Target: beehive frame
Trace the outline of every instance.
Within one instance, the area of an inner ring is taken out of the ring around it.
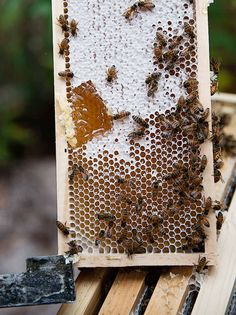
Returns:
[[[74,201],[73,192],[67,176],[71,166],[70,161],[74,160],[73,149],[68,146],[65,130],[60,121],[61,110],[58,100],[61,99],[71,97],[71,87],[75,87],[85,81],[79,81],[79,64],[73,54],[68,51],[69,62],[65,62],[65,59],[58,56],[58,43],[62,40],[63,36],[62,32],[58,24],[57,19],[60,14],[69,15],[69,20],[76,17],[69,12],[72,7],[74,12],[78,12],[81,3],[91,6],[93,1],[84,1],[79,2],[70,0],[65,1],[59,0],[53,0],[52,4],[53,8],[54,60],[55,86],[55,90],[56,134],[57,175],[58,213],[58,219],[62,222],[72,223],[71,228],[75,230],[75,239],[80,232],[80,227],[76,224],[75,214],[81,212],[81,208],[77,210],[70,208],[69,201],[72,195],[72,204]],[[176,243],[173,252],[162,252],[162,250],[150,250],[143,254],[135,254],[130,258],[123,252],[113,248],[111,241],[103,246],[96,247],[94,241],[96,238],[96,230],[89,241],[90,245],[79,256],[77,263],[79,267],[104,266],[161,265],[191,265],[198,262],[199,255],[204,255],[208,260],[210,265],[214,264],[216,255],[215,249],[216,241],[215,218],[213,213],[210,213],[209,220],[211,227],[207,233],[208,236],[205,242],[205,253],[188,253],[176,251]],[[209,91],[210,79],[209,69],[208,22],[206,9],[206,1],[202,0],[196,0],[194,4],[195,8],[194,13],[197,38],[197,78],[199,82],[198,90],[201,103],[207,108],[211,108]],[[208,164],[204,173],[204,179],[203,183],[205,195],[214,197],[213,169],[212,152],[212,145],[210,141],[206,141],[201,147],[201,154],[206,154],[208,158]],[[58,72],[64,70],[66,67],[75,73],[76,77],[68,84],[58,76]],[[60,233],[58,236],[59,253],[64,253],[68,248],[66,242],[70,241]],[[169,6],[169,10],[179,3],[185,4],[190,1],[182,1],[172,0],[167,4],[163,2],[163,6]],[[125,0],[118,3],[125,9],[133,2]],[[124,20],[123,23],[129,28],[129,23]],[[79,42],[79,36],[71,40]],[[75,47],[71,41],[71,46],[75,51]],[[107,0],[96,2],[98,3],[107,2]],[[140,114],[137,108],[135,114]],[[117,108],[113,107],[113,114]],[[92,74],[89,78],[93,81]],[[75,81],[81,82],[74,85]],[[80,23],[78,27],[84,27]],[[152,2],[156,4],[157,0]],[[174,98],[176,101],[176,94]],[[164,249],[165,245],[161,248]]]

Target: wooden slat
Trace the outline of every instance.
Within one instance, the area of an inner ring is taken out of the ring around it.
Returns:
[[[166,314],[171,315],[176,315],[180,310],[182,306],[186,296],[189,279],[192,273],[192,267],[174,267],[170,268],[168,272],[161,275],[153,293],[149,303],[145,312],[145,315],[162,315]]]
[[[192,315],[210,315],[208,314],[220,315],[224,314],[229,300],[236,276],[236,204],[236,194],[234,194],[233,200],[232,200],[225,223],[224,223],[219,237],[218,244],[218,249],[219,255],[218,259],[217,266],[209,270],[209,275],[205,280],[202,286],[198,297],[193,310]]]
[[[135,304],[143,291],[145,283],[144,284],[146,274],[145,272],[137,271],[126,272],[120,271],[117,276],[111,288],[101,309],[100,310],[99,315],[110,315],[108,314],[117,315],[129,315]]]
[[[83,270],[79,276],[76,281],[76,301],[72,304],[63,304],[60,309],[57,315],[91,315],[96,314],[101,303],[102,289],[104,285],[108,270],[104,269],[96,269],[92,270],[88,269],[89,270]]]

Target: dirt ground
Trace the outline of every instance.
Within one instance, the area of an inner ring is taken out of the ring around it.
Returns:
[[[32,256],[51,255],[57,254],[57,232],[55,224],[56,218],[56,184],[55,161],[52,157],[44,160],[29,160],[22,162],[16,163],[10,170],[6,170],[0,174],[0,274],[11,273],[25,272],[25,259]],[[55,315],[61,305],[45,305],[47,306],[24,307],[20,308],[0,309],[0,315]]]

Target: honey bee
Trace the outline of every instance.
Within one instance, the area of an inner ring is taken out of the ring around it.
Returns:
[[[119,177],[117,180],[118,183],[121,184],[126,184],[127,182],[127,180],[125,178]]]
[[[135,131],[128,134],[128,138],[135,139],[143,137],[145,135],[145,131],[142,129]]]
[[[176,108],[177,112],[185,111],[186,109],[186,101],[184,97],[182,96],[180,96],[179,100],[178,98],[177,106]]]
[[[201,237],[196,233],[194,233],[190,236],[188,236],[186,237],[187,243],[187,248],[185,249],[190,249],[195,247],[199,245],[202,241]]]
[[[142,11],[148,11],[148,10],[150,11],[154,9],[155,7],[155,5],[151,2],[153,1],[147,0],[141,0],[137,2],[137,4],[138,8]]]
[[[119,197],[120,200],[128,204],[129,205],[131,205],[133,203],[131,199],[123,194],[122,193]]]
[[[117,239],[117,243],[120,244],[125,240],[127,239],[127,237],[128,233],[127,228],[124,228],[122,231],[122,232],[121,236]]]
[[[159,181],[155,180],[152,184],[153,197],[154,196],[156,196],[158,192],[159,186]]]
[[[161,120],[161,124],[167,129],[172,129],[172,125],[171,121],[167,118],[166,117],[162,117]]]
[[[218,79],[214,79],[216,80],[211,81],[210,92],[211,92],[211,96],[213,96],[218,90],[218,88],[219,84]]]
[[[190,53],[193,51],[194,51],[195,47],[194,45],[192,45],[188,46],[185,50],[184,48],[184,51],[182,51],[181,56],[185,57],[186,58],[189,54]]]
[[[224,181],[222,177],[222,175],[219,169],[216,169],[214,165],[214,175],[213,173],[214,178],[214,182],[216,183],[220,181],[221,179],[221,182],[225,182]]]
[[[217,230],[220,230],[222,227],[224,220],[223,213],[221,212],[219,212],[217,216],[217,224],[216,222],[217,226]]]
[[[219,201],[214,201],[214,205],[212,207],[214,211],[218,211],[226,209],[225,208],[225,206]]]
[[[162,227],[160,228],[158,228],[158,234],[160,234],[162,236],[166,236],[167,234],[164,228]]]
[[[78,26],[77,28],[78,22],[77,23],[75,19],[72,19],[70,23],[70,29],[72,36],[76,36],[77,34]]]
[[[147,96],[149,97],[154,96],[158,89],[158,82],[160,78],[161,74],[157,72],[153,72],[152,74],[149,74],[145,81],[145,82],[148,86],[148,91]]]
[[[210,227],[210,223],[209,222],[205,216],[201,214],[200,214],[196,217],[198,218],[198,222],[200,225],[204,225],[204,226],[209,228]]]
[[[107,69],[107,76],[106,80],[110,83],[113,81],[117,78],[117,71],[115,65],[112,65],[111,67]]]
[[[148,75],[145,81],[145,83],[149,85],[150,84],[154,81],[158,81],[160,79],[161,73],[157,72],[154,71],[154,72]]]
[[[62,43],[58,44],[59,48],[59,53],[62,57],[64,55],[66,48],[67,50],[68,44],[68,39],[64,38],[61,42]]]
[[[141,254],[146,252],[145,248],[141,247],[142,244],[139,244],[135,245],[132,240],[128,239],[126,241],[125,239],[123,246],[125,247],[125,251],[128,257],[128,258],[132,258],[132,255],[135,254]]]
[[[135,3],[126,10],[125,11],[123,14],[123,15],[127,20],[131,20],[136,12],[137,12],[138,7],[136,3]]]
[[[206,235],[203,228],[201,224],[197,223],[193,225],[193,228],[203,240],[206,239]]]
[[[69,247],[75,247],[77,245],[76,240],[71,240],[71,241],[67,243]]]
[[[164,36],[161,32],[157,31],[156,34],[156,40],[159,42],[160,46],[160,47],[164,47],[167,46],[167,41]]]
[[[66,18],[65,19],[64,15],[61,14],[61,16],[60,14],[58,19],[57,19],[61,27],[63,32],[69,31],[68,30],[68,26]]]
[[[74,77],[74,73],[68,70],[64,70],[66,71],[61,71],[57,74],[61,77],[64,78],[73,78]]]
[[[192,151],[195,152],[197,151],[200,145],[199,141],[197,139],[193,138],[194,139],[187,139],[188,142],[191,147]]]
[[[69,174],[69,179],[72,180],[73,180],[75,176],[79,173],[80,173],[85,181],[88,181],[89,177],[89,176],[86,172],[84,168],[80,165],[78,165],[74,164],[72,167],[71,171],[67,174]]]
[[[215,75],[218,75],[220,70],[220,62],[212,58],[210,62],[210,70],[213,71]]]
[[[197,100],[198,96],[198,92],[196,91],[192,91],[186,98],[187,105],[188,104],[192,104]]]
[[[199,83],[195,78],[190,78],[183,83],[184,88],[191,88],[191,92],[193,89],[196,89]]]
[[[101,214],[97,214],[98,219],[100,220],[104,220],[108,222],[113,221],[116,219],[114,215],[110,213],[99,213]]]
[[[203,177],[202,176],[198,176],[196,175],[192,177],[190,177],[191,182],[194,186],[198,186],[201,185],[202,181],[203,181]]]
[[[163,57],[165,61],[169,61],[171,62],[173,60],[177,60],[176,57],[177,56],[178,58],[178,51],[176,50],[170,50],[166,52],[163,54]]]
[[[67,225],[65,225],[61,222],[57,220],[56,222],[57,228],[64,234],[62,235],[68,236],[70,232],[68,227],[65,226]]]
[[[106,233],[105,234],[105,230],[101,230],[99,233],[99,238],[104,238]]]
[[[219,161],[215,162],[214,160],[214,167],[217,169],[221,169],[223,167],[224,163],[223,161]]]
[[[201,259],[199,255],[198,264],[196,267],[196,271],[197,273],[201,273],[204,269],[206,266],[208,262],[206,258],[207,257],[202,257]]]
[[[167,52],[163,55],[165,60],[166,57],[167,62],[169,59],[169,62],[167,66],[166,65],[165,70],[167,70],[167,71],[172,69],[177,61],[179,57],[179,52],[176,50],[171,50]]]
[[[211,197],[207,197],[206,201],[205,199],[204,208],[204,215],[208,215],[210,210],[214,209],[212,207],[213,204],[212,199]]]
[[[192,39],[193,39],[195,38],[194,27],[189,24],[186,22],[184,24],[184,30],[187,35]]]
[[[178,36],[175,38],[173,40],[169,47],[171,50],[175,49],[176,47],[180,45],[183,39],[183,36],[181,35],[179,36]]]
[[[174,178],[182,175],[183,170],[185,167],[182,161],[177,161],[179,162],[175,162],[173,165],[174,169],[172,173],[172,177]]]
[[[80,253],[84,250],[83,249],[80,245],[78,245],[71,247],[68,252],[67,250],[65,253],[66,254],[70,256]]]
[[[173,215],[176,213],[177,213],[178,209],[179,209],[178,206],[173,204],[174,205],[168,205],[167,210],[168,211],[164,211],[166,214]]]
[[[140,213],[141,209],[142,211],[143,202],[144,198],[141,196],[137,198],[139,199],[138,200],[135,206],[135,209],[137,213]]]
[[[68,173],[70,181],[74,180],[75,177],[78,173],[78,167],[75,163],[72,167],[72,168]]]
[[[136,229],[132,229],[132,232],[134,241],[138,242],[137,243],[141,245],[143,243],[142,239],[140,235]]]
[[[207,165],[208,159],[207,161],[207,156],[205,155],[203,155],[201,159],[200,166],[200,172],[204,172],[205,169]]]
[[[129,111],[122,111],[112,116],[113,120],[117,120],[121,119],[126,118],[131,114]]]
[[[154,50],[154,54],[155,60],[156,58],[158,62],[162,62],[162,55],[163,53],[162,48],[161,46],[157,46],[157,43],[154,43],[154,48],[153,52]]]
[[[114,221],[109,221],[108,224],[108,226],[105,232],[106,237],[111,238],[112,236],[112,229],[114,225]]]
[[[157,228],[159,225],[163,223],[163,217],[160,215],[153,215],[151,218],[152,223],[153,227]]]
[[[121,227],[125,227],[127,222],[128,216],[128,211],[125,207],[122,211],[121,223]]]
[[[149,125],[142,117],[135,115],[132,116],[132,117],[134,121],[142,127],[144,128],[148,128],[149,126]]]
[[[146,227],[144,230],[144,234],[147,236],[148,242],[153,243],[155,242],[152,230],[152,229],[151,225],[150,227]]]

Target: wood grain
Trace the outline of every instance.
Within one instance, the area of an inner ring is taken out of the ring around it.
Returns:
[[[236,276],[236,241],[235,243],[236,235],[236,195],[235,193],[230,206],[226,220],[223,225],[219,238],[218,243],[218,250],[220,254],[218,258],[217,265],[209,270],[209,273],[204,282],[202,286],[198,297],[193,310],[192,315],[210,315],[208,314],[220,315],[224,314],[229,300]]]
[[[99,315],[106,315],[110,314],[115,315],[129,315],[144,288],[145,283],[144,282],[146,274],[145,272],[137,271],[126,272],[120,271],[117,276],[111,288],[101,309],[100,310]]]
[[[162,274],[159,279],[156,286],[149,303],[145,312],[145,315],[176,315],[181,308],[186,297],[189,279],[192,273],[192,267],[174,267],[170,268],[168,272]]]
[[[101,303],[102,291],[108,272],[108,270],[104,269],[97,269],[92,270],[88,269],[89,270],[83,270],[79,276],[76,282],[76,301],[72,304],[63,304],[60,309],[57,315],[91,315],[96,314]]]

